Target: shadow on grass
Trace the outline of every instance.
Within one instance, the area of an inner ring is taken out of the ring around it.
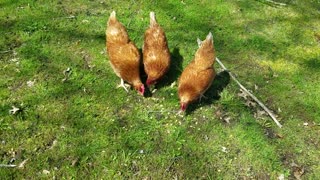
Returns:
[[[140,78],[145,87],[145,90],[144,97],[151,97],[152,95],[152,94],[149,88],[148,89],[146,84],[147,76],[147,75],[144,69],[143,60],[143,55],[142,48],[138,48],[140,55]]]
[[[156,88],[159,89],[163,88],[163,87],[171,85],[173,82],[177,80],[180,75],[182,71],[182,64],[183,58],[180,53],[180,49],[176,47],[175,46],[172,53],[170,53],[171,58],[171,62],[170,67],[168,71],[164,77],[156,84]]]
[[[205,97],[201,99],[201,102],[197,101],[191,104],[190,105],[186,112],[186,115],[188,115],[192,113],[195,110],[200,107],[211,104],[215,101],[219,100],[220,98],[220,94],[230,82],[230,76],[228,72],[227,71],[223,71],[219,73],[218,73],[215,78],[211,86],[206,92],[204,95]]]
[[[319,70],[320,66],[320,58],[313,58],[306,60],[304,63],[304,64],[308,70],[317,70],[315,71]]]
[[[180,75],[182,71],[182,64],[183,58],[180,53],[180,49],[176,47],[172,50],[174,51],[170,53],[171,59],[170,67],[168,71],[164,76],[155,86],[155,88],[159,90],[160,89],[166,86],[170,86],[173,82],[177,80]],[[140,68],[141,79],[143,83],[145,83],[147,78],[147,76],[145,72],[142,64]],[[145,95],[145,97],[151,97],[152,95],[152,94],[149,88],[146,88]]]

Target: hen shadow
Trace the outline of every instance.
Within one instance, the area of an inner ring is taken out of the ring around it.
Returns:
[[[159,80],[159,81],[155,86],[156,89],[160,89],[166,86],[172,85],[171,84],[175,81],[176,81],[181,74],[182,70],[182,64],[183,58],[180,53],[180,49],[176,47],[175,47],[171,53],[170,54],[170,66],[168,71],[164,76],[163,78]]]
[[[191,113],[198,108],[203,106],[211,104],[215,101],[219,100],[220,98],[220,94],[230,82],[230,76],[228,72],[226,71],[222,71],[217,74],[212,84],[209,89],[205,92],[204,97],[200,100],[195,101],[194,103],[190,104],[188,109],[186,111],[186,115],[190,114]]]
[[[177,80],[180,75],[182,71],[182,64],[183,58],[180,53],[180,49],[176,47],[175,47],[171,53],[170,51],[170,66],[168,72],[159,80],[155,86],[155,89],[160,89],[166,86],[168,86],[172,84],[175,80]],[[144,70],[143,61],[142,59],[140,67],[140,75],[142,82],[146,85],[145,83],[147,79],[147,76]],[[146,88],[144,97],[150,97],[153,95],[152,94],[149,88]],[[142,56],[142,51],[143,50],[139,49],[141,54]]]

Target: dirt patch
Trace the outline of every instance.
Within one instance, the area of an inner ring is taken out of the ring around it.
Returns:
[[[294,155],[291,153],[286,153],[282,155],[281,160],[284,166],[286,166],[289,170],[290,168],[290,174],[289,179],[296,179],[300,180],[303,175],[307,172],[308,167],[307,167],[304,165],[298,164],[294,159]]]

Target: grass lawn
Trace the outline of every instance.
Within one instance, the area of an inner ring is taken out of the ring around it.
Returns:
[[[273,179],[281,178],[290,179],[320,179],[320,43],[320,0],[277,0],[273,2],[266,0],[234,0],[230,1],[216,0],[193,1],[189,0],[148,1],[122,0],[98,1],[70,0],[62,1],[0,0],[0,165],[0,177],[10,179],[57,178],[74,179],[109,179],[113,178],[146,179]],[[142,97],[133,90],[128,93],[115,87],[121,80],[112,72],[105,50],[105,36],[106,22],[112,10],[116,10],[118,19],[125,25],[132,40],[141,48],[143,41],[143,34],[149,23],[149,11],[155,11],[160,24],[166,32],[173,63],[169,73],[152,96]],[[215,64],[218,75],[203,101],[191,105],[186,115],[182,117],[175,114],[179,107],[176,82],[183,69],[192,59],[197,48],[196,37],[204,39],[210,30],[213,34],[217,57],[235,74],[237,78],[274,112],[282,122],[283,128],[278,128],[268,116],[264,115],[260,108],[239,91],[239,87]],[[9,164],[18,165],[15,167],[2,167]]]

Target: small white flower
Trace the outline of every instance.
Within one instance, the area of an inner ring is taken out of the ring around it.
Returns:
[[[222,147],[222,152],[228,153],[227,152],[227,148],[223,146]]]
[[[43,174],[47,175],[50,174],[50,171],[46,170],[43,170]]]
[[[27,86],[29,87],[33,87],[35,83],[35,80],[31,81],[30,79],[28,82],[27,80]]]
[[[284,174],[280,174],[280,177],[279,175],[278,180],[284,180],[285,178]]]
[[[20,109],[14,106],[13,105],[11,110],[9,110],[9,114],[16,114]]]

